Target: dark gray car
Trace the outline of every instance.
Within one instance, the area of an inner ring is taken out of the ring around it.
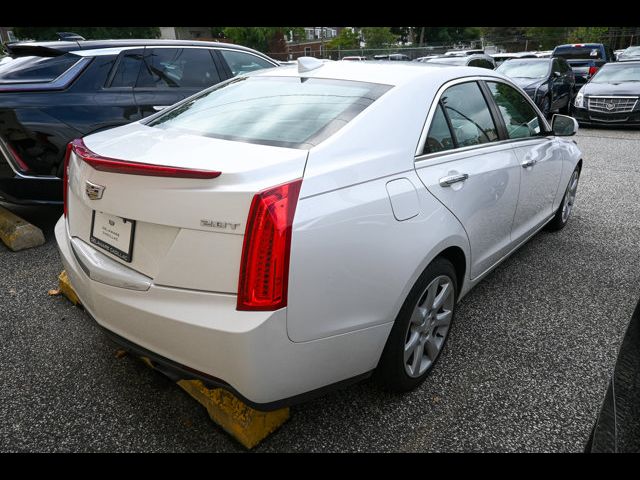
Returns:
[[[529,95],[548,118],[553,111],[560,111],[564,113],[569,113],[574,95],[575,76],[567,61],[561,58],[528,58],[508,60],[495,69],[509,77]]]

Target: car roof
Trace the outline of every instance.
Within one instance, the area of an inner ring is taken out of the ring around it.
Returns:
[[[63,53],[80,50],[87,50],[111,48],[126,47],[163,46],[190,46],[213,47],[233,49],[254,52],[256,51],[247,47],[220,42],[188,40],[152,39],[120,39],[116,40],[99,40],[65,41],[27,42],[17,42],[5,44],[10,54],[21,53],[22,50],[35,52],[40,51],[57,51]]]
[[[302,76],[312,78],[318,78],[357,81],[397,86],[415,81],[420,78],[431,78],[440,83],[466,76],[489,76],[504,79],[505,76],[492,70],[482,68],[443,64],[414,62],[378,61],[376,62],[330,62],[310,71],[304,72]],[[284,68],[259,70],[249,74],[256,77],[264,76],[299,77],[298,68]]]
[[[576,43],[574,44],[565,44],[559,45],[554,48],[554,50],[560,48],[572,48],[593,47],[599,47],[605,45],[601,43]]]

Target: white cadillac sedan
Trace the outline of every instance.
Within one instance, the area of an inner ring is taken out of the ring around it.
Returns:
[[[159,369],[176,378],[194,378],[229,389],[250,405],[267,411],[374,374],[385,388],[404,392],[422,383],[443,350],[459,300],[505,258],[545,226],[559,231],[571,216],[582,163],[580,150],[566,136],[576,133],[576,120],[556,114],[551,127],[527,95],[507,78],[488,69],[417,63],[322,62],[301,58],[298,66],[256,72],[208,89],[149,118],[73,141],[67,149],[64,214],[55,228],[64,266],[86,310],[115,340],[137,354],[149,357]]]

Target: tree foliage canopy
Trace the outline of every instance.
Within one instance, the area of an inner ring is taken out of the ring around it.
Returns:
[[[362,27],[361,30],[367,48],[375,49],[384,47],[396,43],[398,39],[397,35],[392,33],[389,27]]]
[[[353,31],[350,28],[346,28],[341,31],[339,35],[332,39],[326,44],[329,49],[351,49],[358,48],[360,44],[360,37],[358,33]]]

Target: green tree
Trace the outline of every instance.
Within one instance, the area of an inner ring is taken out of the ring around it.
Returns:
[[[353,32],[348,28],[344,28],[339,35],[335,37],[327,43],[327,48],[334,50],[340,49],[344,50],[349,49],[354,49],[359,47],[359,35],[357,32]]]
[[[389,27],[364,27],[361,29],[367,48],[373,49],[385,47],[395,43],[397,40],[397,36],[392,33]]]
[[[529,49],[534,49],[549,50],[560,44],[566,43],[567,39],[568,27],[527,27],[525,32],[527,41],[529,39],[528,46]]]
[[[222,27],[222,32],[225,38],[229,39],[234,43],[258,50],[267,53],[281,53],[277,52],[271,51],[277,44],[278,48],[283,48],[284,42],[284,36],[289,34],[289,32],[293,32],[294,39],[304,36],[304,30],[300,27]]]
[[[605,41],[607,36],[609,32],[609,27],[577,27],[572,30],[569,33],[568,41],[573,43],[576,42],[582,42],[586,43],[590,42],[599,43]]]
[[[161,35],[159,27],[14,27],[14,33],[20,39],[31,39],[44,41],[58,39],[56,32],[73,32],[82,36],[88,40],[99,39],[119,39],[142,38],[157,38]]]

